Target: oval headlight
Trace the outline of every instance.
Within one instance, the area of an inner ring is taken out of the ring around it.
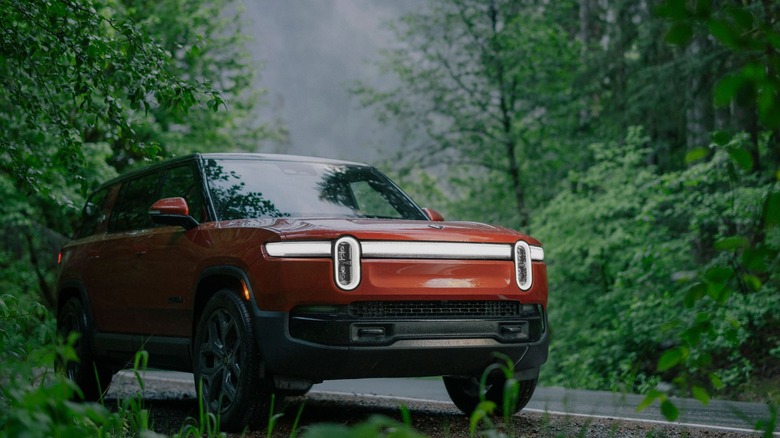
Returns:
[[[342,237],[335,242],[333,254],[334,274],[334,279],[337,286],[341,289],[347,291],[355,289],[361,281],[361,258],[360,245],[358,241],[351,237]]]
[[[516,283],[521,290],[526,291],[530,289],[533,281],[532,276],[531,248],[526,242],[518,241],[514,247],[514,258],[516,278]]]

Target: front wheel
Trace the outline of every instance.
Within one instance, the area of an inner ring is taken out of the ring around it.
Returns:
[[[69,379],[77,384],[81,390],[81,398],[86,401],[98,401],[107,390],[112,378],[113,373],[111,368],[95,358],[91,346],[92,328],[82,303],[78,298],[73,297],[68,299],[59,310],[57,317],[57,331],[65,340],[73,331],[79,335],[73,346],[78,360],[63,361],[59,358],[55,364],[57,370],[63,372]]]
[[[210,412],[218,416],[223,430],[239,432],[248,427],[254,429],[260,426],[267,412],[271,392],[270,385],[260,377],[260,365],[261,361],[254,335],[251,316],[245,303],[233,290],[225,289],[216,293],[207,303],[197,328],[194,347],[194,374],[196,386],[205,405]]]
[[[470,415],[480,402],[480,379],[473,377],[467,377],[445,376],[443,379],[447,391],[454,404],[465,414]],[[506,378],[502,375],[496,375],[488,378],[484,389],[485,393],[485,400],[492,401],[497,405],[496,414],[500,416],[504,416],[504,389]],[[513,412],[509,412],[510,415],[517,413],[524,408],[533,395],[536,385],[537,379],[519,381],[520,388],[514,408]]]

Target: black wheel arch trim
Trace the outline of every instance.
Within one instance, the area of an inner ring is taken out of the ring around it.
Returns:
[[[252,284],[245,270],[235,265],[213,265],[202,270],[194,287],[192,296],[193,302],[192,310],[193,314],[192,321],[192,338],[194,342],[194,335],[201,312],[205,307],[206,301],[198,309],[198,293],[204,282],[211,278],[219,276],[227,277],[231,277],[243,284],[248,289],[250,309],[258,309]],[[213,292],[214,293],[218,292],[218,289]]]
[[[58,285],[57,294],[57,319],[61,309],[65,303],[63,299],[64,291],[69,290],[73,290],[77,291],[77,295],[81,302],[86,315],[88,328],[91,332],[87,337],[89,340],[89,345],[93,352],[95,349],[95,345],[94,340],[97,333],[97,329],[94,322],[92,307],[91,302],[87,293],[86,289],[82,283],[78,281],[67,281]]]
[[[195,294],[203,281],[211,277],[218,276],[229,276],[241,281],[245,284],[249,292],[250,302],[255,303],[254,293],[251,282],[245,270],[235,265],[219,265],[215,266],[210,266],[202,270],[195,286]]]

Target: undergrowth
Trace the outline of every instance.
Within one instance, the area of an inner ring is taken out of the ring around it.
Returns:
[[[156,431],[149,410],[144,401],[145,383],[141,375],[146,369],[149,357],[146,351],[136,353],[131,369],[141,391],[127,398],[116,400],[116,406],[107,406],[103,399],[95,403],[74,402],[81,390],[63,375],[52,371],[55,360],[71,360],[77,357],[73,346],[78,336],[72,333],[65,339],[57,337],[52,317],[42,305],[31,299],[7,294],[0,296],[0,367],[3,373],[0,377],[0,435],[11,437],[87,436],[94,437],[165,437]],[[497,422],[495,416],[498,406],[484,396],[488,373],[502,373],[506,379],[501,412],[512,413],[516,404],[520,383],[514,377],[513,361],[504,356],[497,356],[499,361],[486,369],[481,379],[481,401],[469,418],[470,437],[504,437],[517,435],[510,413]],[[299,427],[305,403],[301,403],[297,411],[290,433],[291,437],[317,438],[333,436],[363,438],[381,437],[396,438],[416,438],[424,436],[412,427],[410,411],[401,406],[401,421],[382,416],[372,416],[365,421],[353,426],[337,424],[318,424]],[[198,418],[188,418],[177,432],[170,436],[175,438],[226,437],[220,430],[220,418],[207,410],[202,400],[198,397]],[[772,415],[756,424],[755,428],[770,438],[777,427],[777,406],[770,406]],[[265,431],[268,437],[272,435],[282,414],[275,412],[273,399]]]

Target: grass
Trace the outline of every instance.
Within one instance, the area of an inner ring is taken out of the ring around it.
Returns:
[[[141,351],[134,358],[133,373],[141,388],[141,392],[117,402],[115,409],[109,409],[102,398],[98,403],[75,403],[71,401],[81,389],[63,376],[49,371],[56,359],[64,360],[75,358],[73,344],[76,339],[73,335],[64,340],[58,338],[50,315],[39,304],[22,300],[3,294],[0,301],[0,435],[11,437],[87,436],[106,437],[164,436],[155,432],[150,411],[145,404],[143,396],[145,386],[142,376],[148,362],[148,353]],[[382,416],[373,416],[363,422],[353,426],[317,424],[300,428],[300,420],[305,407],[300,404],[289,436],[313,438],[337,435],[351,437],[419,437],[423,435],[412,427],[411,414],[404,406],[400,408],[401,422]],[[497,420],[494,415],[497,405],[484,399],[469,419],[470,436],[513,436],[517,434],[513,421],[507,417]],[[172,437],[225,437],[220,430],[220,416],[209,413],[199,397],[197,418],[187,418]],[[513,364],[504,358],[488,370],[505,373],[508,381],[502,402],[504,412],[511,412],[516,395]],[[769,438],[777,428],[777,403],[771,406],[772,415],[754,426]],[[281,414],[270,414],[265,435],[270,436],[274,431]],[[550,417],[542,417],[542,430],[551,422]],[[580,435],[586,435],[588,425],[582,425]]]

